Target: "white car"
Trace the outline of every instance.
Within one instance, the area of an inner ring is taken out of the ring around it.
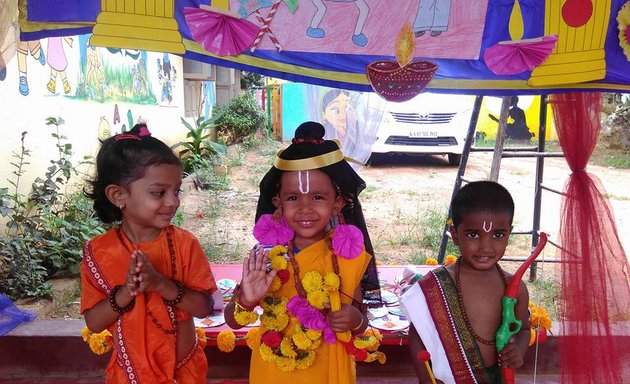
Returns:
[[[376,135],[376,139],[371,148],[373,154],[391,154],[395,153],[414,154],[434,154],[447,155],[449,165],[459,165],[474,103],[474,96],[464,95],[440,94],[424,92],[408,101],[400,103],[387,102],[383,118]]]

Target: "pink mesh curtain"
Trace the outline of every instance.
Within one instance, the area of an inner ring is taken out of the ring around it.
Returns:
[[[597,141],[600,130],[602,96],[598,93],[565,93],[551,96],[551,100],[554,110],[554,118],[560,144],[572,173],[565,185],[559,233],[561,247],[558,251],[561,259],[561,280],[560,321],[562,336],[559,346],[560,360],[563,384],[602,383],[621,383],[628,379],[628,362],[620,361],[619,354],[620,346],[614,337],[627,323],[630,312],[630,301],[629,264],[618,235],[613,214],[604,190],[598,178],[586,171],[586,166]]]

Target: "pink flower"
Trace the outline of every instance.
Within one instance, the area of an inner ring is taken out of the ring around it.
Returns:
[[[315,308],[308,304],[307,300],[298,296],[293,296],[286,305],[287,309],[291,315],[297,318],[304,327],[319,331],[323,331],[323,338],[326,343],[333,344],[336,342],[336,337],[334,333],[330,328],[324,316]]]
[[[294,232],[283,217],[277,223],[271,214],[263,214],[254,226],[253,230],[253,234],[257,241],[264,245],[283,245],[288,243],[294,236]]]
[[[261,342],[271,348],[274,349],[279,347],[282,341],[282,337],[281,336],[278,332],[272,331],[268,331],[263,334],[261,338]]]
[[[332,246],[335,253],[340,256],[347,259],[353,259],[360,255],[363,250],[364,244],[364,239],[363,234],[360,229],[353,225],[345,224],[340,224],[335,227],[332,242]]]

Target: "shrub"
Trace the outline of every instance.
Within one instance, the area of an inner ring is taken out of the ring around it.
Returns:
[[[264,112],[258,105],[250,93],[246,92],[235,97],[228,105],[216,108],[216,114],[221,116],[216,122],[219,135],[229,144],[233,144],[241,141],[246,137],[253,134],[262,128],[266,129],[267,124]]]
[[[7,228],[3,236],[0,236],[0,291],[14,300],[25,296],[36,297],[50,295],[50,287],[46,282],[49,277],[60,272],[77,273],[82,254],[83,241],[105,231],[100,222],[93,215],[93,210],[87,199],[80,190],[73,190],[70,185],[71,179],[79,175],[77,168],[71,161],[72,147],[59,132],[59,126],[64,123],[62,119],[48,118],[46,124],[55,126],[55,131],[51,134],[56,141],[58,156],[47,169],[43,178],[37,177],[32,185],[31,193],[27,196],[20,193],[20,182],[28,164],[29,151],[25,145],[26,132],[22,132],[20,152],[14,152],[13,156],[16,160],[11,163],[14,169],[15,180],[7,180],[12,187],[12,191],[5,187],[0,189],[0,214],[7,219]],[[77,166],[88,163],[92,160],[85,156]]]
[[[181,117],[182,124],[187,128],[188,132],[186,136],[188,140],[179,142],[172,146],[171,148],[178,151],[178,155],[182,161],[184,172],[189,173],[195,173],[200,167],[204,167],[208,164],[212,164],[216,158],[223,156],[227,154],[227,147],[212,140],[216,126],[215,122],[222,116],[217,115],[207,120],[200,116],[195,122],[194,127]]]

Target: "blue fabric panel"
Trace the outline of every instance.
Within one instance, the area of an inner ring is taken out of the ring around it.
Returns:
[[[34,1],[32,0],[27,2],[27,13],[29,22],[94,22],[98,14],[101,10],[101,0],[38,0]]]

